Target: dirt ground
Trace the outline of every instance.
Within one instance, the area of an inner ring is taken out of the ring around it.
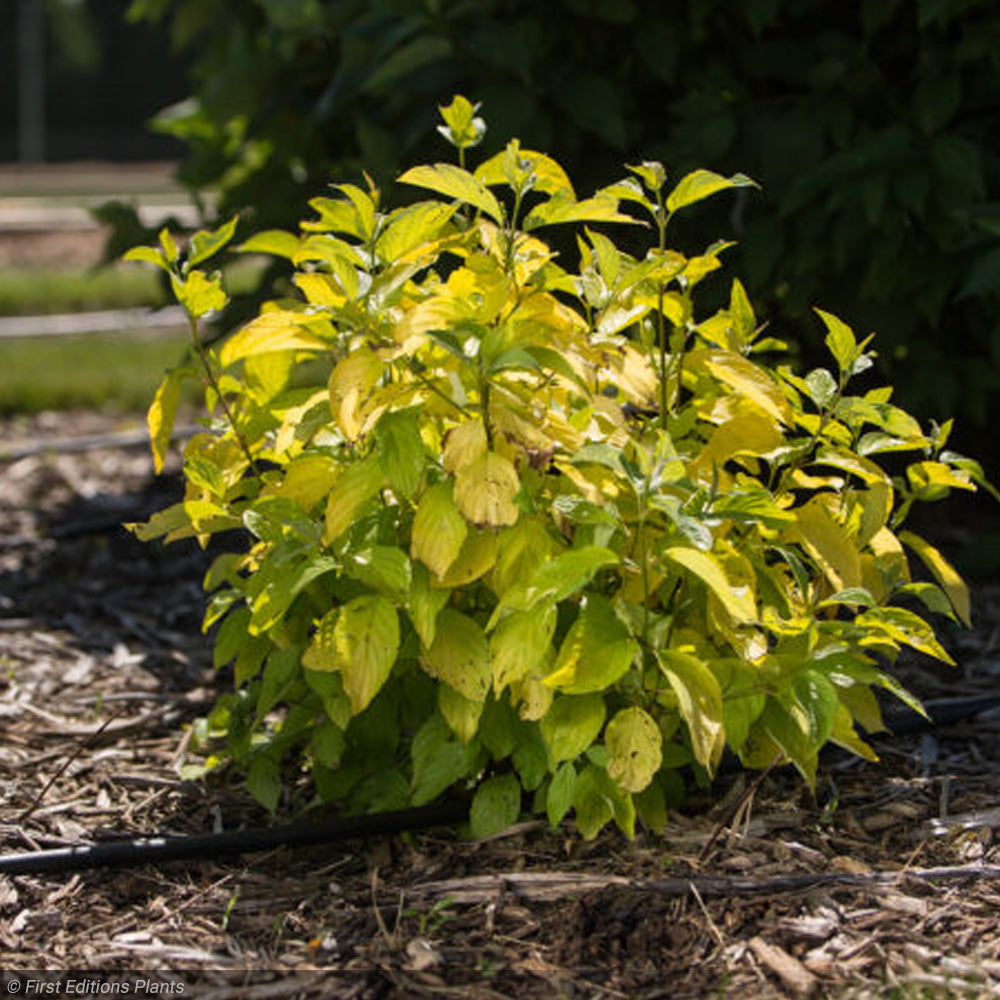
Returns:
[[[472,843],[448,829],[242,857],[70,874],[0,876],[0,981],[20,970],[83,969],[143,977],[197,997],[520,998],[797,997],[983,997],[1000,995],[1000,712],[995,710],[936,731],[876,739],[883,764],[871,766],[833,753],[824,760],[815,797],[786,771],[770,775],[734,817],[741,778],[720,778],[711,799],[695,795],[659,838],[643,831],[632,844],[611,832],[586,844],[572,830],[527,823],[488,842]],[[144,449],[32,455],[0,466],[0,849],[6,854],[151,833],[197,833],[269,822],[237,788],[182,780],[186,727],[209,705],[223,680],[211,672],[208,646],[199,631],[203,560],[196,548],[140,546],[114,526],[170,502],[171,480],[154,480]],[[927,699],[997,692],[1000,679],[1000,588],[979,588],[975,629],[948,637],[958,670],[911,664],[903,680]],[[44,416],[0,426],[0,443],[114,431],[103,417]]]

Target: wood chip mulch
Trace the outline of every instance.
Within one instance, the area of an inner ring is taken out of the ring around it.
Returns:
[[[0,985],[18,970],[94,970],[104,976],[143,977],[199,997],[520,998],[844,997],[1000,997],[1000,710],[935,732],[878,739],[879,767],[832,754],[823,763],[815,797],[790,773],[776,772],[733,815],[745,778],[721,778],[711,797],[695,795],[660,838],[642,832],[631,844],[611,832],[587,844],[572,831],[528,822],[488,842],[472,843],[447,830],[242,858],[59,875],[0,877]],[[133,518],[170,501],[171,479],[154,480],[144,450],[106,450],[75,454],[39,454],[0,466],[0,853],[5,854],[153,833],[197,833],[269,822],[236,787],[182,780],[187,726],[209,706],[225,680],[211,672],[208,642],[200,635],[202,554],[196,549],[141,546],[106,522]],[[1000,588],[979,587],[975,630],[949,637],[960,668],[944,671],[923,662],[909,666],[904,680],[926,698],[994,693],[1000,688]],[[116,431],[110,419],[91,416],[0,424],[0,442]]]

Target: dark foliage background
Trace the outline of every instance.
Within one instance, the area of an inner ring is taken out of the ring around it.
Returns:
[[[223,213],[251,208],[254,226],[291,225],[307,199],[331,179],[356,179],[363,167],[384,182],[404,165],[447,156],[433,129],[437,105],[459,91],[484,104],[488,153],[513,134],[529,146],[550,151],[593,187],[619,177],[623,162],[660,158],[676,176],[695,166],[748,173],[763,185],[763,194],[743,193],[674,234],[687,247],[723,235],[741,241],[732,262],[777,332],[806,345],[819,340],[812,303],[839,313],[861,330],[876,330],[884,368],[904,404],[929,417],[959,416],[966,443],[995,463],[1000,451],[991,432],[1000,377],[1000,163],[1000,7],[989,0],[871,0],[855,5],[823,0],[678,0],[551,0],[546,4],[515,0],[134,0],[133,19],[169,22],[176,46],[199,49],[190,101],[161,114],[156,127],[183,140],[189,150],[182,177],[191,187],[220,186]]]

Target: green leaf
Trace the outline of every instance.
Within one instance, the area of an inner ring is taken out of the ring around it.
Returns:
[[[662,763],[662,738],[659,728],[653,718],[639,706],[620,710],[608,724],[603,741],[611,756],[607,768],[608,776],[627,792],[639,792],[648,787]]]
[[[303,662],[303,676],[308,686],[319,698],[326,716],[340,729],[345,730],[351,721],[352,714],[350,701],[344,691],[342,676],[338,673],[311,669]]]
[[[343,731],[329,720],[325,720],[314,729],[310,737],[308,747],[309,752],[314,761],[326,767],[333,769],[339,767],[346,745],[346,741]]]
[[[282,784],[279,767],[270,757],[257,756],[248,769],[246,781],[247,788],[254,799],[272,813],[276,811],[281,796]]]
[[[754,596],[750,588],[745,586],[737,587],[730,583],[722,566],[713,555],[696,549],[682,546],[674,546],[664,550],[663,555],[672,562],[683,567],[695,575],[712,591],[729,614],[737,624],[749,623],[756,620],[757,614]]]
[[[233,216],[230,220],[214,231],[198,230],[191,238],[187,255],[186,266],[190,268],[210,258],[230,242],[234,234],[238,220],[238,216]]]
[[[754,181],[742,174],[735,174],[728,178],[704,169],[698,169],[684,177],[671,192],[666,201],[667,212],[672,213],[721,191],[736,187],[758,186]]]
[[[629,668],[639,651],[639,646],[631,637],[627,628],[618,618],[607,600],[595,594],[588,594],[578,615],[561,645],[551,673],[544,677],[545,685],[573,694],[583,694],[605,690],[622,677]]]
[[[751,727],[763,710],[766,697],[762,694],[753,694],[735,698],[727,698],[723,704],[723,717],[726,740],[733,749],[739,751],[747,741]]]
[[[516,775],[508,773],[487,779],[478,787],[472,802],[470,812],[470,826],[473,837],[479,839],[489,837],[500,832],[517,821],[521,807],[521,787]]]
[[[429,675],[448,684],[465,697],[476,702],[483,702],[488,694],[491,680],[488,643],[485,634],[479,624],[467,615],[447,607],[438,613],[435,637],[431,646],[424,651],[421,664]]]
[[[337,478],[326,502],[324,545],[330,545],[348,529],[363,506],[377,495],[384,482],[381,466],[374,456],[370,456],[348,468]]]
[[[540,722],[540,731],[548,752],[550,764],[553,768],[563,761],[577,759],[597,738],[605,719],[606,711],[604,700],[599,694],[581,695],[566,695],[556,698],[549,710]]]
[[[524,733],[512,755],[511,759],[520,778],[523,789],[528,792],[533,791],[541,785],[548,772],[547,751],[536,723],[525,728]]]
[[[585,840],[592,840],[610,819],[614,819],[619,828],[631,840],[634,834],[635,810],[631,795],[620,788],[612,781],[605,770],[591,763],[577,776],[574,798],[574,807],[577,827]]]
[[[556,771],[548,787],[546,797],[546,811],[549,822],[553,828],[558,825],[572,806],[575,794],[577,773],[574,764],[570,761],[566,761]]]
[[[224,369],[245,358],[270,352],[294,350],[319,351],[327,349],[327,344],[304,328],[309,319],[308,315],[279,309],[262,313],[226,341],[219,354],[220,362]]]
[[[381,595],[365,595],[348,602],[343,608],[330,612],[321,620],[311,645],[303,657],[303,664],[313,670],[337,671],[341,674],[344,690],[351,702],[352,713],[356,715],[365,709],[385,683],[395,660],[400,641],[398,617],[394,606]]]
[[[351,554],[345,561],[344,568],[345,574],[359,580],[390,598],[398,598],[409,593],[411,585],[411,563],[405,552],[394,546],[377,545]]]
[[[463,745],[468,745],[476,735],[479,723],[484,707],[482,702],[473,701],[460,694],[448,684],[438,685],[437,700],[438,708],[452,730]]]
[[[409,614],[421,642],[426,647],[432,646],[436,633],[438,612],[449,602],[450,590],[431,588],[428,570],[420,563],[411,564],[411,573],[412,579],[409,598]]]
[[[806,670],[797,675],[792,684],[792,693],[805,721],[804,728],[810,745],[818,751],[829,739],[840,703],[834,687],[826,677],[814,670]]]
[[[383,415],[378,424],[376,436],[379,461],[393,490],[399,495],[408,499],[414,495],[419,488],[426,459],[426,454],[416,414],[409,411],[398,411]]]
[[[256,708],[257,717],[262,718],[281,701],[284,693],[298,676],[301,649],[294,647],[289,649],[273,650],[268,657],[263,672]]]
[[[634,796],[634,802],[638,818],[646,828],[655,834],[662,835],[668,822],[668,809],[666,799],[662,785],[659,781],[654,780],[641,792]]]
[[[540,671],[544,665],[556,624],[557,616],[554,604],[548,604],[528,612],[514,612],[502,618],[499,624],[490,637],[490,645],[492,665],[493,689],[498,696],[507,686],[535,672]]]
[[[439,163],[440,164],[420,166],[410,169],[399,178],[399,182],[435,191],[446,197],[456,199],[479,209],[500,225],[503,221],[503,213],[501,207],[494,196],[485,185],[469,172],[451,164]]]
[[[465,747],[456,740],[444,719],[436,712],[420,728],[414,737],[411,749],[413,768],[412,801],[414,806],[424,805],[436,798],[449,787],[467,776],[474,759],[472,745]]]
[[[794,765],[812,789],[815,785],[815,779],[818,762],[818,748],[810,738],[807,730],[808,720],[799,706],[787,706],[775,697],[768,697],[761,718],[761,722],[766,732],[777,746]]]
[[[717,678],[705,663],[688,653],[669,649],[660,651],[657,655],[660,668],[669,682],[678,700],[678,708],[688,727],[692,748],[696,758],[707,770],[712,771],[721,757],[725,739],[721,690]]]
[[[446,481],[431,487],[425,491],[419,502],[413,524],[411,536],[411,555],[422,562],[438,577],[442,577],[457,558],[468,533],[468,526],[456,507],[452,497],[452,485]]]
[[[829,371],[820,367],[809,372],[805,377],[804,382],[808,389],[810,397],[819,409],[826,409],[836,398],[838,391],[838,383]]]
[[[433,33],[421,33],[390,53],[383,59],[374,63],[374,70],[361,89],[362,94],[377,91],[386,91],[393,87],[404,87],[408,79],[424,72],[434,73],[429,64],[447,59],[452,53],[452,42],[446,37],[436,37]]]
[[[487,700],[483,710],[479,730],[483,744],[495,760],[500,760],[511,755],[521,743],[522,738],[527,727],[519,718],[507,699],[498,699],[492,698]]]
[[[620,560],[617,554],[606,548],[595,546],[589,546],[565,552],[543,563],[525,583],[516,585],[504,594],[490,622],[490,628],[498,621],[502,610],[509,609],[529,611],[543,601],[559,602],[584,588],[601,568],[617,564]]]

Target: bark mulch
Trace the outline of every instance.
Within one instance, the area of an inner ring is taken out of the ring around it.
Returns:
[[[732,775],[673,816],[663,839],[641,832],[632,844],[611,833],[585,844],[573,831],[528,822],[488,842],[468,842],[449,829],[216,860],[50,875],[0,876],[0,980],[18,970],[90,970],[155,992],[217,997],[500,998],[860,997],[1000,997],[1000,711],[934,731],[876,740],[881,766],[832,754],[824,760],[815,796],[787,772],[772,773],[756,789]],[[0,854],[92,843],[128,835],[204,832],[266,823],[269,819],[237,788],[182,779],[187,728],[211,703],[220,685],[200,630],[202,556],[196,548],[140,546],[111,525],[170,502],[173,480],[154,480],[144,449],[120,449],[71,454],[36,454],[0,466]],[[950,638],[958,670],[912,664],[904,680],[926,698],[994,693],[1000,688],[1000,589],[983,587],[977,595],[976,629]],[[38,418],[0,426],[2,443],[116,431],[105,417]]]

